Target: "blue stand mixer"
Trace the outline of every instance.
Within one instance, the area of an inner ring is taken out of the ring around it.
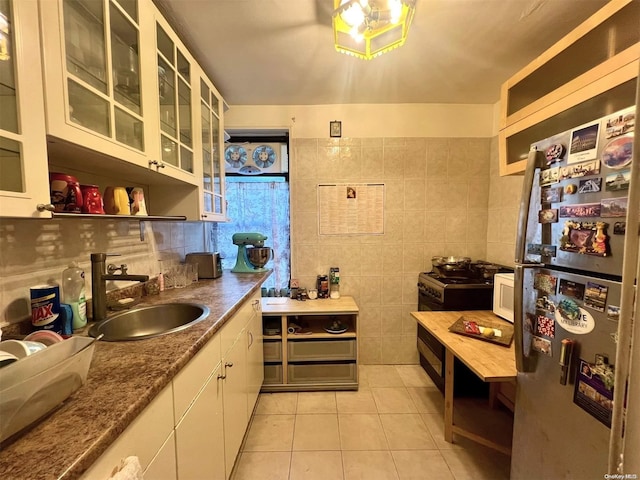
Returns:
[[[267,262],[273,258],[273,250],[269,247],[264,247],[264,242],[268,237],[258,233],[235,233],[232,237],[233,244],[238,245],[238,253],[236,263],[231,271],[235,273],[259,273],[268,271],[264,266]]]

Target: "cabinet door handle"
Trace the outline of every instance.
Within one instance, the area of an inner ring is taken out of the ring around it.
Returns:
[[[233,367],[233,363],[231,362],[226,362],[225,365],[225,367],[229,367],[229,368]]]
[[[248,348],[251,348],[252,345],[254,340],[253,334],[252,332],[248,332],[249,337],[249,341]]]
[[[47,211],[54,212],[55,210],[55,206],[52,204],[37,204],[36,209],[37,207],[37,211],[42,212]]]
[[[224,379],[222,380],[226,379],[226,375],[218,374],[217,377],[217,379]]]

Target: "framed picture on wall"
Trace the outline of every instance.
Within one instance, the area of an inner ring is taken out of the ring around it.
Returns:
[[[330,124],[330,137],[341,137],[341,121],[331,121]]]

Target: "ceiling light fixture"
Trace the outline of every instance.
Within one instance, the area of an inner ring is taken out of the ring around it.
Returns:
[[[416,0],[334,0],[333,25],[335,49],[339,52],[355,56],[359,58],[368,60],[401,46],[405,43],[410,25],[414,15]]]

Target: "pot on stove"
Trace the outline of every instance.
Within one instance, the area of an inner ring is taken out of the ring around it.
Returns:
[[[468,257],[463,257],[451,256],[447,257],[441,256],[434,256],[432,259],[432,267],[438,274],[444,277],[455,276],[459,276],[470,273],[469,266],[472,260]]]

